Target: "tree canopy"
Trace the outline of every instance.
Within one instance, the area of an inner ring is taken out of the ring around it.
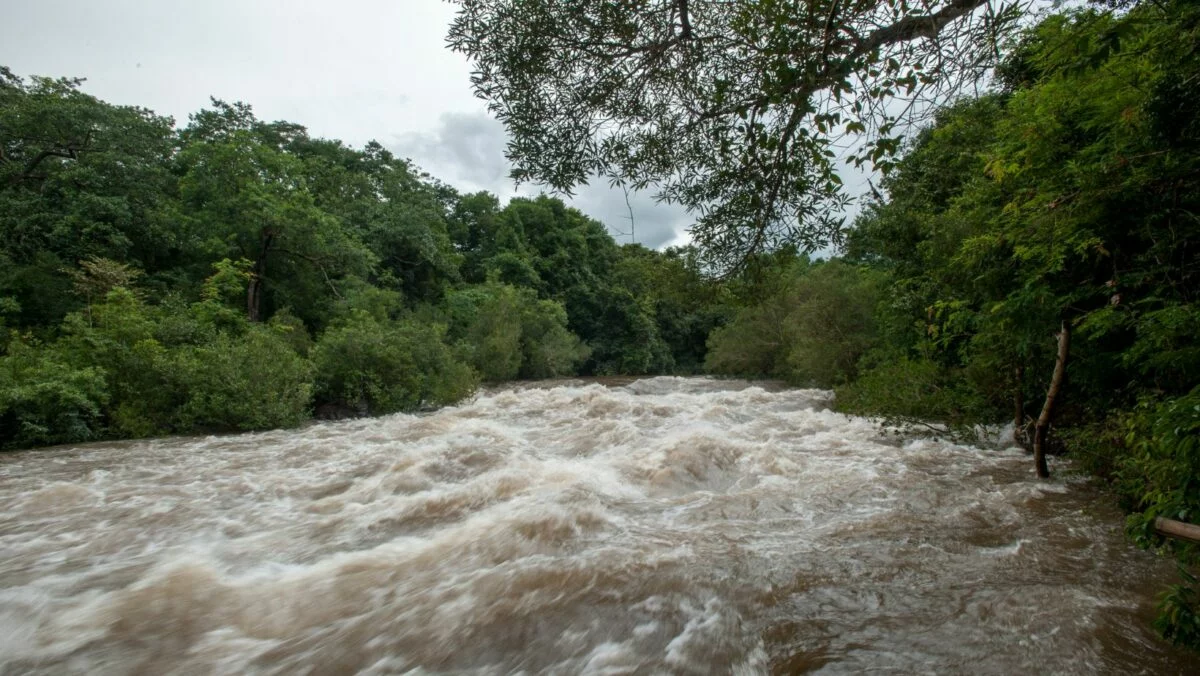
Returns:
[[[451,47],[468,55],[474,65],[473,88],[510,132],[508,154],[518,180],[534,180],[565,192],[597,175],[639,189],[653,187],[661,199],[684,205],[698,217],[691,234],[718,269],[736,268],[753,253],[785,240],[815,250],[838,236],[842,223],[837,208],[846,202],[837,170],[838,160],[884,164],[901,148],[897,125],[928,102],[956,94],[962,81],[980,77],[998,53],[999,40],[1021,15],[1021,4],[975,0],[813,0],[645,0],[625,2],[606,0],[454,0],[460,9],[448,35]]]

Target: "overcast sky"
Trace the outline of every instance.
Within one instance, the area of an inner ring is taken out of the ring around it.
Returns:
[[[9,0],[0,23],[0,63],[19,75],[87,77],[86,91],[112,103],[141,105],[185,123],[188,115],[205,106],[211,97],[251,103],[260,119],[293,121],[305,125],[313,136],[337,138],[357,147],[374,138],[461,191],[488,190],[507,198],[514,193],[504,156],[505,132],[470,91],[468,63],[444,47],[444,37],[454,6],[439,0]],[[679,208],[657,204],[647,195],[631,196],[638,242],[654,248],[685,242],[689,217]],[[582,188],[570,202],[607,225],[614,234],[629,231],[629,213],[623,193],[601,184]],[[526,185],[521,193],[537,192]]]

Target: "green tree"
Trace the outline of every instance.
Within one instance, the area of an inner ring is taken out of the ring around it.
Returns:
[[[731,322],[713,331],[710,336],[706,367],[712,373],[775,377],[794,383],[828,388],[854,379],[859,361],[878,341],[875,325],[876,307],[881,298],[884,276],[874,270],[852,266],[840,261],[810,264],[801,259],[788,271],[789,279],[775,292],[757,304],[740,310]]]
[[[103,372],[95,367],[76,368],[55,351],[23,338],[9,342],[6,355],[0,357],[0,448],[15,448],[92,440],[100,437],[104,433],[103,410],[109,399]]]
[[[212,109],[195,114],[189,127],[182,132],[183,148],[179,156],[181,197],[198,244],[217,258],[243,258],[252,262],[245,303],[247,316],[251,321],[266,320],[271,308],[265,301],[270,290],[275,307],[290,306],[312,320],[320,315],[312,306],[338,298],[340,278],[350,274],[367,275],[375,258],[343,221],[319,207],[308,183],[303,160],[287,150],[288,143],[308,136],[302,127],[285,123],[261,124],[246,104],[229,104],[214,100]]]
[[[471,394],[475,388],[477,375],[467,365],[455,359],[451,349],[444,343],[445,327],[408,320],[395,322],[379,320],[363,310],[356,310],[322,334],[313,349],[312,357],[315,367],[317,401],[359,414],[382,414],[453,403]]]
[[[1002,35],[1021,15],[1021,4],[988,5],[982,0],[900,2],[659,0],[618,4],[605,0],[455,0],[460,10],[449,31],[449,44],[472,60],[474,89],[509,130],[514,176],[569,190],[597,174],[638,189],[655,185],[661,199],[682,204],[700,216],[692,234],[717,266],[739,265],[747,255],[785,239],[816,248],[836,234],[841,223],[830,207],[844,202],[834,165],[834,142],[844,135],[865,138],[858,160],[882,163],[899,148],[897,101],[951,97],[960,81],[981,73]]]
[[[534,291],[497,283],[490,283],[454,291],[447,296],[445,310],[450,328],[449,336],[468,363],[472,365],[485,381],[500,381],[518,378],[546,378],[572,374],[588,352],[567,328],[567,315],[562,305],[555,301],[538,299]]]
[[[81,91],[82,80],[38,78],[26,82],[0,66],[0,263],[0,296],[10,296],[20,307],[17,323],[24,326],[53,324],[79,305],[65,272],[82,259],[105,258],[133,265],[150,275],[177,263],[182,241],[176,228],[175,189],[169,162],[176,144],[171,120],[141,108],[111,105]]]
[[[947,109],[884,183],[891,196],[861,218],[847,254],[892,270],[902,299],[886,341],[904,361],[877,361],[839,397],[844,404],[866,410],[902,406],[882,389],[901,376],[897,363],[918,376],[904,413],[917,416],[946,407],[945,391],[962,392],[968,423],[996,420],[1007,407],[1018,429],[1034,424],[1034,452],[1050,449],[1055,429],[1059,445],[1115,481],[1140,541],[1156,546],[1146,527],[1158,514],[1192,515],[1197,483],[1186,433],[1199,367],[1196,252],[1200,246],[1200,129],[1195,122],[1200,96],[1186,84],[1200,77],[1200,11],[1193,2],[1139,3],[1122,12],[1087,10],[1053,15],[1025,34],[999,70],[1001,89],[995,95]],[[1159,626],[1171,639],[1195,644],[1199,597],[1192,577],[1167,597]]]

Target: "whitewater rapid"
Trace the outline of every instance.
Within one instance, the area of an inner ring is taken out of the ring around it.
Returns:
[[[1156,640],[1149,627],[1155,593],[1174,578],[1170,564],[1131,547],[1121,535],[1122,516],[1084,479],[1036,480],[1024,452],[891,435],[872,422],[831,412],[827,393],[704,379],[657,378],[612,385],[573,381],[487,390],[465,404],[424,415],[398,415],[256,434],[101,444],[0,454],[0,674],[535,674],[973,673],[1185,673],[1198,662]]]

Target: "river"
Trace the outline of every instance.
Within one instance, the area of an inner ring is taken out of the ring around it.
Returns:
[[[419,416],[397,415],[255,434],[97,444],[0,455],[0,673],[69,674],[480,674],[973,673],[1187,673],[1198,661],[1157,641],[1150,628],[1155,593],[1175,578],[1172,565],[1127,544],[1112,501],[1081,479],[1036,480],[1025,453],[890,435],[871,422],[831,412],[825,392],[702,379],[658,378],[605,384],[572,381],[486,390],[466,404]]]

